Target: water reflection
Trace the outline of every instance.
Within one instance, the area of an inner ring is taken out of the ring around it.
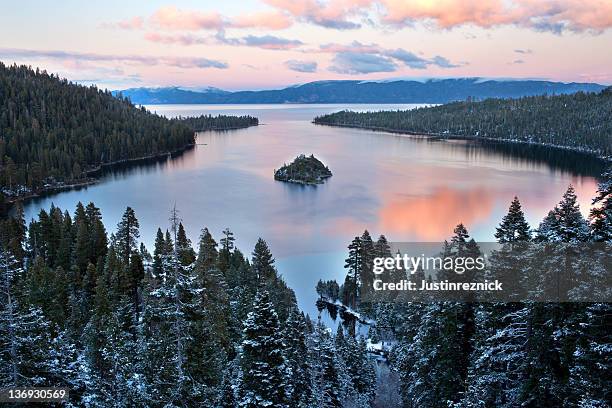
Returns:
[[[206,113],[250,114],[260,117],[262,126],[230,132],[205,132],[198,136],[198,146],[179,157],[154,163],[118,168],[106,173],[99,184],[29,202],[25,209],[28,219],[53,203],[72,212],[78,201],[94,201],[100,208],[111,233],[127,205],[134,207],[140,221],[142,239],[151,248],[157,226],[167,226],[168,210],[176,203],[192,240],[196,243],[200,228],[206,226],[218,237],[226,226],[235,232],[238,246],[248,255],[260,235],[268,241],[290,286],[295,289],[302,307],[312,312],[314,308],[314,286],[318,279],[342,276],[346,244],[366,228],[373,234],[386,234],[391,241],[437,241],[449,237],[455,224],[462,221],[477,239],[490,240],[512,197],[518,194],[534,227],[558,201],[569,184],[574,184],[585,214],[596,188],[595,169],[587,160],[554,159],[549,152],[526,157],[521,149],[459,141],[435,141],[368,131],[318,126],[310,123],[311,117],[343,108],[339,106],[189,106],[155,107],[173,116]],[[326,184],[315,187],[291,185],[273,180],[273,170],[301,153],[315,153],[335,174]],[[378,108],[364,105],[357,107],[363,110]]]

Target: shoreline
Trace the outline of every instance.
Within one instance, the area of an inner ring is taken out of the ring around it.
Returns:
[[[179,156],[195,147],[197,143],[192,143],[185,146],[167,152],[134,158],[118,160],[106,163],[102,163],[90,169],[85,170],[86,178],[69,182],[59,185],[55,185],[37,190],[28,194],[14,197],[6,198],[6,202],[9,206],[9,212],[17,202],[26,202],[33,199],[47,196],[69,190],[78,189],[96,184],[100,181],[99,177],[104,170],[117,166],[128,164],[147,163],[152,163],[166,159]]]
[[[569,151],[582,154],[600,160],[605,163],[612,164],[612,156],[605,156],[595,151],[570,146],[554,145],[538,142],[510,139],[503,139],[486,137],[426,132],[419,132],[382,127],[343,124],[319,123],[312,121],[316,125],[367,130],[395,134],[413,136],[420,136],[425,139],[434,140],[458,140],[491,142],[503,144],[517,144],[544,147],[559,150]]]
[[[11,212],[13,206],[18,202],[26,202],[30,200],[55,194],[70,190],[77,189],[97,184],[100,180],[99,177],[105,170],[121,165],[153,163],[167,159],[177,157],[197,146],[194,137],[194,142],[179,148],[165,152],[133,158],[117,160],[112,162],[102,163],[84,171],[85,178],[51,186],[34,191],[27,194],[13,197],[5,197],[5,201],[8,206],[8,212]],[[247,128],[260,125],[259,124],[253,125],[233,127],[229,128],[217,128],[198,131],[194,131],[194,134],[202,132],[213,131],[238,130]]]

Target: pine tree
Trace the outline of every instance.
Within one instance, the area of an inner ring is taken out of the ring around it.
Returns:
[[[591,225],[591,235],[593,240],[597,242],[612,242],[612,168],[600,176],[602,177],[598,187],[597,194],[592,203],[594,207],[591,210],[589,218]]]
[[[366,229],[360,238],[361,246],[360,245],[361,254],[361,260],[360,279],[361,284],[371,287],[372,283],[374,279],[373,266],[373,260],[375,256],[375,246],[369,233]]]
[[[131,207],[127,207],[123,215],[121,220],[117,226],[117,231],[116,235],[118,246],[119,246],[118,251],[121,259],[125,265],[129,267],[130,263],[130,258],[133,252],[137,251],[138,245],[138,240],[140,236],[139,231],[139,223],[135,213]]]
[[[348,257],[345,261],[345,269],[347,269],[347,276],[346,276],[342,291],[342,303],[356,311],[358,305],[359,289],[361,284],[360,279],[360,273],[363,268],[363,255],[361,238],[356,236],[348,247],[349,251]],[[351,322],[350,327],[351,327],[350,332],[353,336],[355,332],[355,322]]]
[[[257,275],[258,279],[262,281],[269,281],[273,279],[276,274],[274,266],[274,259],[267,244],[263,239],[259,238],[255,246],[252,256],[252,266]]]
[[[570,185],[556,208],[549,213],[540,226],[538,232],[539,240],[567,242],[581,242],[587,240],[589,231],[587,223],[581,213],[577,201],[577,197],[575,193],[574,188]]]
[[[90,257],[89,261],[94,264],[97,263],[100,258],[105,256],[107,251],[108,241],[106,230],[102,220],[102,216],[99,208],[97,208],[91,201],[84,210],[86,214],[90,232]]]
[[[18,292],[18,282],[23,276],[23,270],[20,266],[18,260],[0,245],[0,386],[7,387],[41,386],[52,381],[50,377],[51,352],[50,333],[50,324],[39,308],[29,305]]]
[[[232,253],[234,249],[234,240],[235,242],[234,234],[227,228],[222,231],[223,237],[220,241],[221,248],[219,252],[219,269],[225,274],[226,274],[230,265],[230,260]]]
[[[196,257],[195,251],[194,251],[190,240],[187,238],[185,230],[182,223],[179,223],[177,235],[178,256],[181,262],[185,267],[191,264],[195,261]]]
[[[495,238],[497,238],[498,242],[503,243],[518,241],[527,241],[531,239],[530,229],[523,212],[521,208],[521,205],[517,197],[514,198],[510,205],[508,213],[504,217],[495,234]]]
[[[342,407],[342,402],[341,397],[344,391],[341,388],[340,374],[338,369],[339,363],[335,350],[335,346],[333,340],[319,322],[316,328],[316,335],[318,338],[317,346],[319,357],[318,364],[316,368],[319,372],[318,377],[317,392],[319,399],[317,406],[328,408],[338,408]]]
[[[160,276],[162,272],[163,267],[162,263],[162,259],[166,254],[166,248],[165,239],[163,234],[161,228],[158,228],[157,232],[154,247],[153,262],[152,267],[154,276]]]
[[[588,306],[580,317],[578,340],[573,355],[574,359],[570,368],[570,376],[569,383],[570,395],[566,402],[566,406],[595,407],[605,407],[610,401],[610,392],[612,385],[612,380],[609,374],[612,370],[612,350],[610,346],[612,339],[609,328],[609,319],[612,311],[609,303],[593,303]]]
[[[290,312],[284,328],[283,333],[285,348],[285,356],[287,361],[287,365],[291,372],[288,405],[291,407],[308,407],[312,403],[313,395],[311,372],[311,368],[308,359],[308,349],[306,341],[306,326],[303,315],[294,308]]]
[[[257,294],[252,310],[244,324],[244,336],[240,358],[240,365],[242,373],[242,380],[240,385],[238,406],[250,408],[275,406],[273,407],[286,407],[287,403],[289,382],[288,371],[283,353],[283,342],[277,315],[266,291],[261,289]]]

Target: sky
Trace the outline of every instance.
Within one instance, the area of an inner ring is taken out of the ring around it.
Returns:
[[[454,77],[519,78],[612,84],[612,0],[239,0],[209,1],[107,0],[100,2],[61,0],[50,2],[22,0],[18,2],[3,2],[0,18],[0,61],[40,67],[73,81],[109,89],[150,86],[179,86],[198,89],[210,86],[228,90],[271,89],[314,81],[338,79],[369,80]]]

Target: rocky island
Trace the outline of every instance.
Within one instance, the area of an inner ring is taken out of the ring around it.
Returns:
[[[319,160],[312,155],[308,156],[303,154],[299,156],[289,165],[285,164],[279,169],[274,171],[274,179],[276,180],[301,184],[307,184],[311,185],[322,184],[326,178],[332,177],[332,171]]]

